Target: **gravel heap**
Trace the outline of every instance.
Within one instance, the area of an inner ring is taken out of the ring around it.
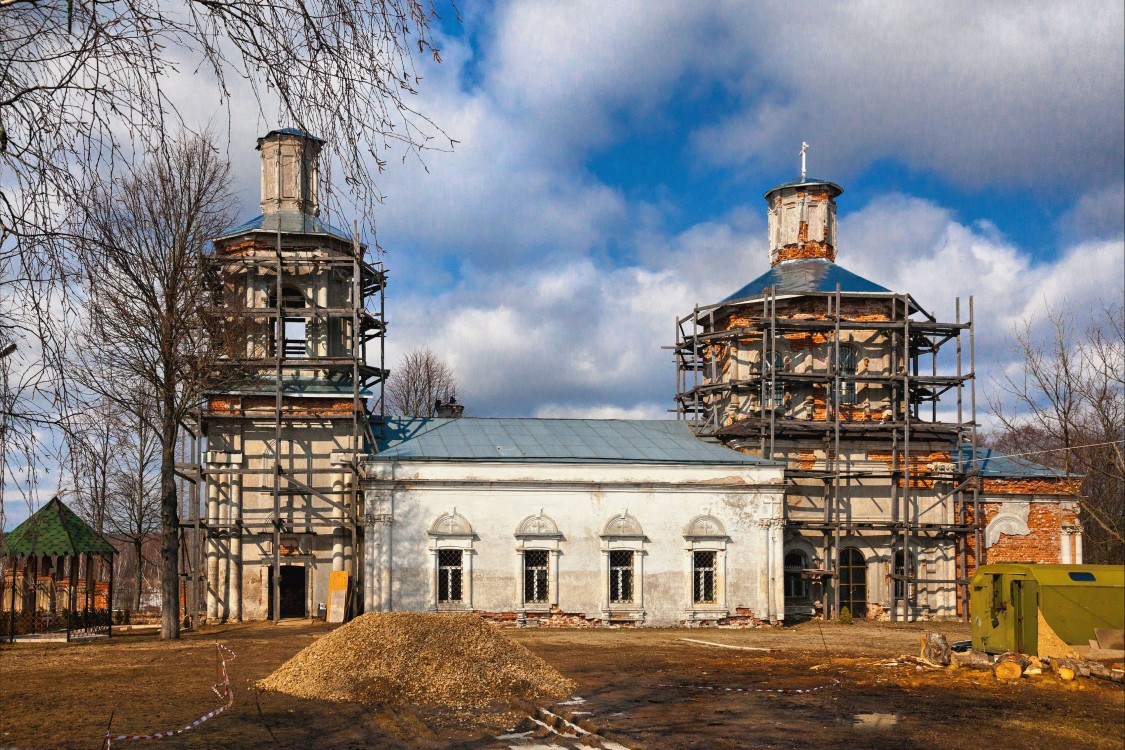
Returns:
[[[315,641],[259,683],[258,687],[299,697],[400,706],[421,706],[453,709],[484,708],[554,699],[573,694],[575,685],[541,659],[473,614],[371,613],[361,616]]]

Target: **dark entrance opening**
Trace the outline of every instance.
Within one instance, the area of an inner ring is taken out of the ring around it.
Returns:
[[[280,570],[280,618],[303,618],[307,617],[306,608],[306,567],[302,565],[281,565]],[[269,567],[270,584],[269,589],[269,606],[271,617],[273,610],[273,568]]]
[[[847,606],[853,617],[861,618],[866,616],[866,581],[867,565],[863,555],[857,548],[849,547],[841,550],[838,567],[839,610]]]

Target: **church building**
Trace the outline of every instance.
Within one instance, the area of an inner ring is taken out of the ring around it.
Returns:
[[[940,322],[908,294],[893,292],[835,265],[837,184],[803,177],[767,192],[771,270],[717,303],[697,308],[678,322],[676,420],[603,420],[474,418],[398,419],[381,413],[383,305],[387,276],[355,236],[321,220],[317,193],[320,139],[288,127],[262,136],[262,214],[214,239],[214,310],[231,332],[223,368],[198,418],[202,511],[195,521],[206,588],[197,608],[208,621],[354,615],[364,611],[472,611],[497,622],[518,625],[753,625],[849,611],[855,616],[907,619],[964,616],[968,579],[977,563],[1002,561],[1080,562],[1081,538],[1073,482],[1039,465],[991,454],[975,444],[972,301],[952,322]]]

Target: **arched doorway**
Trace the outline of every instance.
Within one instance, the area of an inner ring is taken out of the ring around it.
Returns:
[[[841,550],[838,565],[838,577],[839,611],[844,607],[848,607],[853,617],[862,618],[866,616],[866,606],[867,602],[866,585],[867,563],[862,553],[854,547],[848,547]]]

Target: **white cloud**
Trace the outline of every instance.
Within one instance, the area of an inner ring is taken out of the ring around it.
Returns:
[[[1074,308],[1081,316],[1097,308],[1100,301],[1119,303],[1125,294],[1125,243],[1122,239],[1081,241],[1063,247],[1054,260],[1038,261],[983,221],[968,226],[955,220],[949,210],[925,200],[896,194],[878,197],[859,210],[841,217],[838,263],[893,290],[908,293],[942,320],[953,320],[955,299],[960,296],[962,321],[968,317],[968,296],[974,296],[977,367],[982,388],[987,386],[989,374],[1013,367],[1010,339],[1016,325],[1030,321],[1033,332],[1042,333],[1049,309]]]
[[[745,69],[731,72],[735,88],[745,97],[745,107],[696,133],[698,152],[720,163],[776,164],[779,157],[788,162],[802,139],[815,144],[813,173],[844,177],[880,158],[892,158],[917,168],[933,170],[951,182],[973,187],[1012,181],[1031,186],[1075,185],[1121,176],[1125,148],[1120,136],[1125,124],[1125,54],[1120,35],[1125,13],[1120,3],[1044,5],[1021,3],[945,3],[926,5],[865,2],[798,6],[787,3],[763,7],[759,15],[738,7],[728,14],[727,42],[743,47]]]
[[[537,409],[533,416],[537,418],[609,419],[668,419],[667,406],[657,403],[643,404],[628,408],[605,404],[579,407],[556,404],[547,404]]]
[[[767,269],[764,226],[739,213],[669,236],[650,226],[625,237],[637,262],[616,268],[585,259],[545,266],[527,265],[467,276],[458,287],[433,299],[418,297],[398,301],[388,344],[393,358],[412,346],[425,345],[451,361],[460,379],[459,397],[476,416],[528,416],[665,415],[675,388],[672,355],[660,347],[673,343],[675,318],[691,313],[693,305],[714,303]],[[1043,321],[1048,306],[1089,305],[1093,299],[1120,299],[1125,249],[1121,241],[1092,241],[1066,247],[1055,262],[1037,262],[985,222],[968,225],[958,222],[948,209],[919,198],[890,193],[841,218],[839,263],[893,290],[907,292],[942,319],[953,320],[955,297],[962,296],[962,320],[968,315],[968,295],[975,295],[977,367],[983,384],[989,373],[1009,364],[1006,340],[1018,320]]]
[[[1120,178],[1125,149],[1119,136],[1125,126],[1125,50],[1119,42],[1125,14],[1120,3],[1047,4],[954,2],[926,6],[869,2],[803,5],[788,3],[649,3],[644,6],[590,2],[534,4],[522,2],[500,5],[492,25],[481,90],[488,91],[505,118],[533,130],[534,144],[550,163],[562,165],[593,147],[623,141],[631,133],[666,126],[664,106],[674,101],[721,91],[738,103],[697,128],[692,138],[698,155],[719,165],[796,165],[795,151],[802,139],[814,143],[813,172],[846,178],[878,159],[892,158],[969,187],[1013,181],[1036,188]]]

